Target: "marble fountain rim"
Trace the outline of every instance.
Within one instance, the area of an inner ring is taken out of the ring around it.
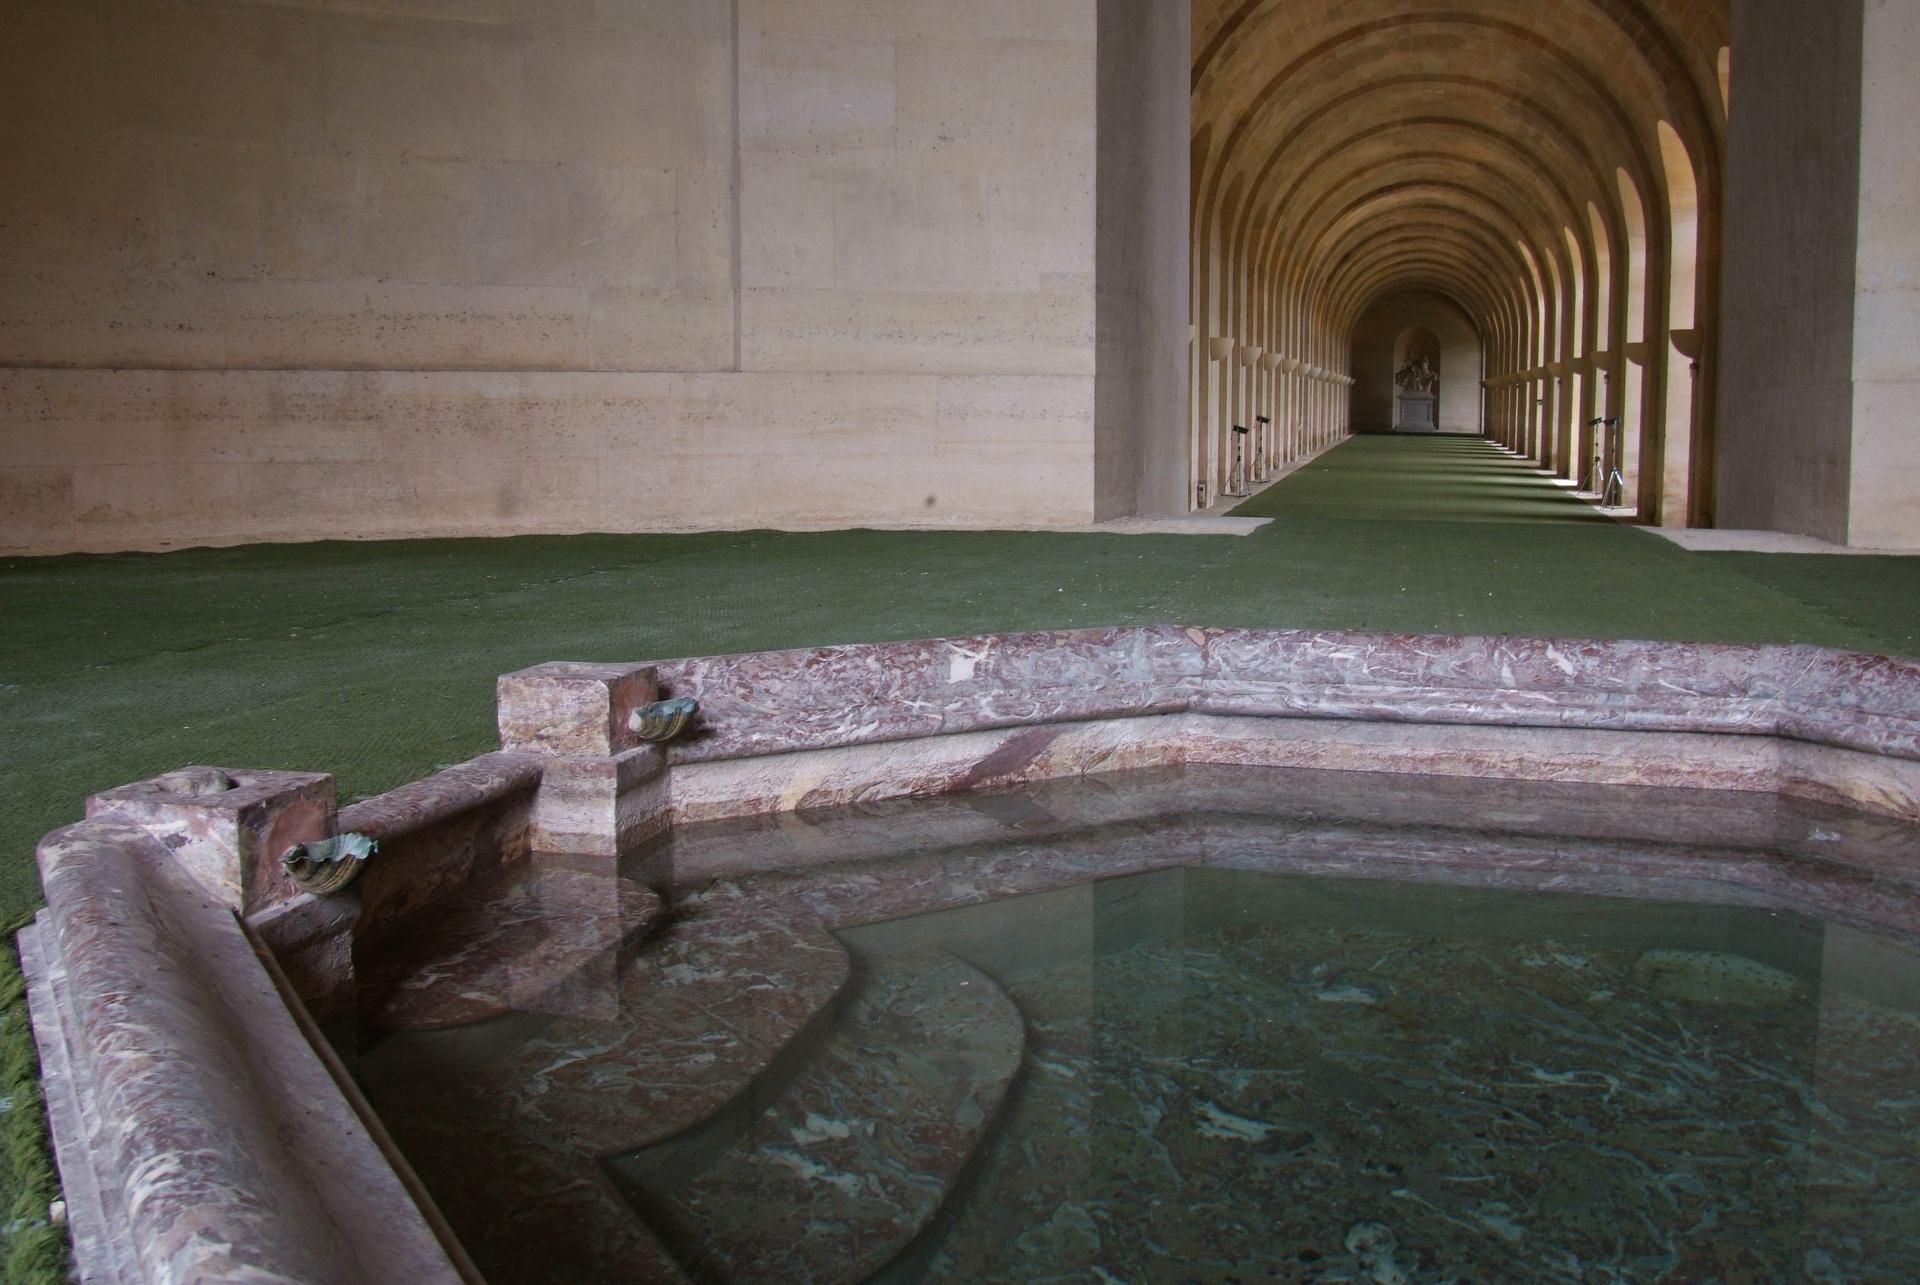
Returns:
[[[529,688],[580,670],[640,677],[662,695],[690,695],[703,702],[697,737],[669,749],[674,764],[942,735],[990,727],[1178,713],[1504,726],[1710,732],[1765,736],[1920,760],[1920,660],[1797,644],[1687,642],[1207,627],[1155,624],[822,646],[605,665],[555,661],[501,676],[499,718],[503,751],[567,753],[542,741],[538,707],[523,709]],[[1035,672],[1035,660],[1065,656],[1066,663]]]
[[[53,1124],[82,1268],[91,1280],[474,1280],[473,1269],[310,1028],[270,954],[248,930],[257,895],[282,908],[303,901],[262,883],[257,870],[288,837],[317,837],[351,821],[398,837],[514,799],[527,801],[537,839],[545,796],[569,824],[586,815],[611,847],[691,817],[674,799],[674,778],[918,741],[962,747],[953,766],[896,792],[938,792],[994,782],[975,757],[1000,755],[1008,781],[1137,765],[1114,751],[1143,731],[1167,741],[1177,762],[1188,740],[1231,728],[1237,745],[1197,761],[1262,762],[1246,745],[1363,724],[1572,733],[1795,742],[1897,771],[1895,811],[1914,821],[1920,780],[1920,662],[1805,646],[1483,638],[1150,625],[812,648],[615,665],[552,663],[500,678],[501,750],[342,811],[334,808],[331,777],[232,771],[243,799],[173,797],[150,781],[94,796],[85,822],[50,833],[38,849],[49,905],[22,939]],[[630,709],[664,694],[700,699],[704,736],[666,751],[624,737]],[[1110,732],[1079,757],[1033,749],[1037,727]],[[775,811],[804,804],[805,793],[782,793]],[[862,756],[844,766],[874,771],[880,757]],[[1029,738],[1009,757],[1007,736]]]

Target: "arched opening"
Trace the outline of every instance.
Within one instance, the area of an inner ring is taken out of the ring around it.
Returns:
[[[1581,425],[1591,414],[1591,385],[1585,373],[1586,337],[1586,284],[1584,254],[1574,231],[1563,226],[1562,230],[1571,265],[1567,305],[1568,327],[1561,350],[1562,380],[1566,403],[1560,426],[1560,445],[1553,462],[1553,470],[1557,476],[1568,479],[1578,478],[1578,437]]]
[[[1583,490],[1596,495],[1605,488],[1605,474],[1600,465],[1607,425],[1602,421],[1616,414],[1611,393],[1621,357],[1612,351],[1614,340],[1612,311],[1614,271],[1606,222],[1596,205],[1589,201],[1587,210],[1594,247],[1593,292],[1589,314],[1592,318],[1592,336],[1586,356],[1592,387],[1591,408],[1582,415],[1577,481]]]
[[[1552,329],[1549,314],[1550,297],[1546,280],[1532,251],[1524,241],[1516,242],[1534,287],[1531,323],[1531,338],[1528,345],[1527,362],[1530,367],[1529,402],[1524,411],[1524,435],[1516,449],[1537,462],[1543,453],[1550,406],[1545,369],[1550,359]]]
[[[1696,327],[1696,307],[1699,217],[1696,182],[1692,162],[1678,135],[1664,120],[1657,124],[1671,227],[1668,292],[1668,344],[1655,356],[1666,364],[1666,391],[1657,513],[1661,526],[1688,526],[1691,468],[1697,427],[1698,383],[1702,353],[1701,331]]]
[[[1543,338],[1544,356],[1542,434],[1536,461],[1543,469],[1553,470],[1560,447],[1561,437],[1567,425],[1564,354],[1565,348],[1564,300],[1567,288],[1558,258],[1547,245],[1542,252],[1550,288],[1550,295],[1543,303],[1544,331]]]
[[[1620,367],[1625,377],[1616,415],[1621,421],[1613,435],[1618,447],[1607,467],[1622,474],[1624,484],[1620,498],[1623,508],[1638,508],[1641,443],[1647,420],[1646,402],[1648,265],[1647,260],[1647,220],[1637,186],[1623,168],[1617,174],[1628,253],[1623,338],[1625,361]]]

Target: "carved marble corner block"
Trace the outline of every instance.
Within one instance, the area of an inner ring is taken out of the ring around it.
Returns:
[[[119,819],[140,827],[172,851],[182,870],[221,901],[244,914],[301,895],[281,868],[279,857],[290,846],[330,835],[336,808],[335,780],[330,774],[234,770],[196,765],[92,795],[86,800],[86,817]]]
[[[630,723],[635,710],[657,699],[659,689],[653,665],[552,662],[502,676],[497,682],[498,723],[503,751],[541,755],[548,759],[532,812],[530,842],[534,850],[612,856],[664,829],[670,801],[664,774],[666,759],[662,746],[642,742]]]

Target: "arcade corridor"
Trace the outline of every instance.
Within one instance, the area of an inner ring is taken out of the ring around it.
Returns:
[[[1531,637],[1580,691],[1615,693],[1563,663],[1566,639],[1790,643],[1920,658],[1920,0],[371,0],[19,0],[1,58],[11,181],[0,207],[0,841],[0,924],[42,902],[35,841],[78,818],[87,795],[195,765],[330,772],[350,805],[497,748],[496,678],[524,667],[1132,625],[1437,635],[1449,640],[1249,639],[1273,662],[1245,686],[1297,692],[1301,658],[1360,655],[1355,692],[1475,635]],[[0,1283],[69,1280],[22,983],[0,955]],[[953,732],[958,697],[843,688],[808,657],[781,729],[885,706]],[[1656,704],[1709,667],[1747,708],[1765,668],[1718,656],[1651,663]],[[113,1161],[144,1218],[203,1231],[196,1188],[167,1206],[157,1164]],[[635,765],[597,775],[613,849],[638,834],[638,794],[666,788]],[[387,1188],[281,1180],[273,1203],[238,1209],[333,1210]],[[990,711],[1088,681],[1086,669],[964,698]],[[158,1023],[103,1027],[138,1081]],[[122,1132],[171,1164],[185,1151],[135,1111]],[[1832,690],[1860,691],[1882,658],[1837,657]],[[634,674],[596,737],[610,750],[646,680]],[[384,1231],[393,1201],[313,1238],[332,1262],[332,1232]],[[1911,736],[1897,743],[1906,820],[1920,814]],[[166,1119],[217,1118],[237,1073]],[[1117,687],[1116,724],[1158,707],[1154,688]],[[577,846],[514,811],[512,845]],[[159,869],[175,848],[140,854],[107,837],[126,869]],[[1487,717],[1502,736],[1540,707],[1501,703]],[[1126,763],[1135,726],[1080,763]],[[747,801],[785,809],[816,795],[768,787]],[[247,878],[230,878],[218,901],[245,916]],[[247,1084],[295,1084],[258,1061]],[[1365,741],[1401,752],[1399,722]]]
[[[1320,466],[1313,466],[1256,496],[1233,511],[1240,516],[1298,520],[1313,518],[1377,521],[1530,522],[1568,522],[1611,525],[1610,520],[1563,489],[1545,482],[1540,468],[1483,438],[1452,436],[1361,436],[1350,440]]]

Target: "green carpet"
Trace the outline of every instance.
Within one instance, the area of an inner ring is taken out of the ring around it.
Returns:
[[[1234,515],[1294,520],[1370,518],[1383,521],[1549,522],[1611,524],[1611,520],[1567,492],[1544,481],[1538,469],[1478,437],[1452,436],[1373,435],[1356,437],[1309,464],[1279,485],[1235,508]]]
[[[28,910],[40,900],[31,849],[41,832],[79,817],[84,794],[189,763],[334,771],[346,800],[367,796],[491,748],[495,675],[548,659],[620,660],[990,631],[1152,622],[1433,632],[1800,642],[1920,655],[1920,559],[1693,554],[1648,533],[1609,521],[1479,439],[1381,437],[1352,439],[1238,509],[1275,521],[1248,539],[1025,533],[770,532],[322,544],[0,561],[0,919]],[[47,1192],[28,1145],[14,1167],[15,1231],[0,1228],[0,1254],[14,1253],[25,1277],[56,1279],[58,1248],[40,1217]],[[0,1005],[0,1045],[30,1067],[19,1004]],[[16,1092],[20,1124],[35,1134],[37,1112]]]
[[[13,952],[0,949],[0,1211],[0,1280],[17,1285],[56,1285],[67,1280],[68,1253],[66,1233],[49,1219],[49,1205],[59,1194],[46,1135],[36,1052],[30,1028],[23,982]]]
[[[347,799],[374,793],[492,746],[492,683],[497,673],[554,658],[617,660],[998,630],[1170,621],[1224,625],[1806,642],[1920,653],[1920,560],[1690,554],[1651,534],[1605,520],[1483,441],[1386,437],[1348,442],[1241,508],[1276,520],[1249,539],[1024,533],[772,532],[321,544],[0,561],[0,776],[0,916],[31,908],[38,896],[30,849],[40,832],[78,817],[83,794],[191,762],[335,771]]]

